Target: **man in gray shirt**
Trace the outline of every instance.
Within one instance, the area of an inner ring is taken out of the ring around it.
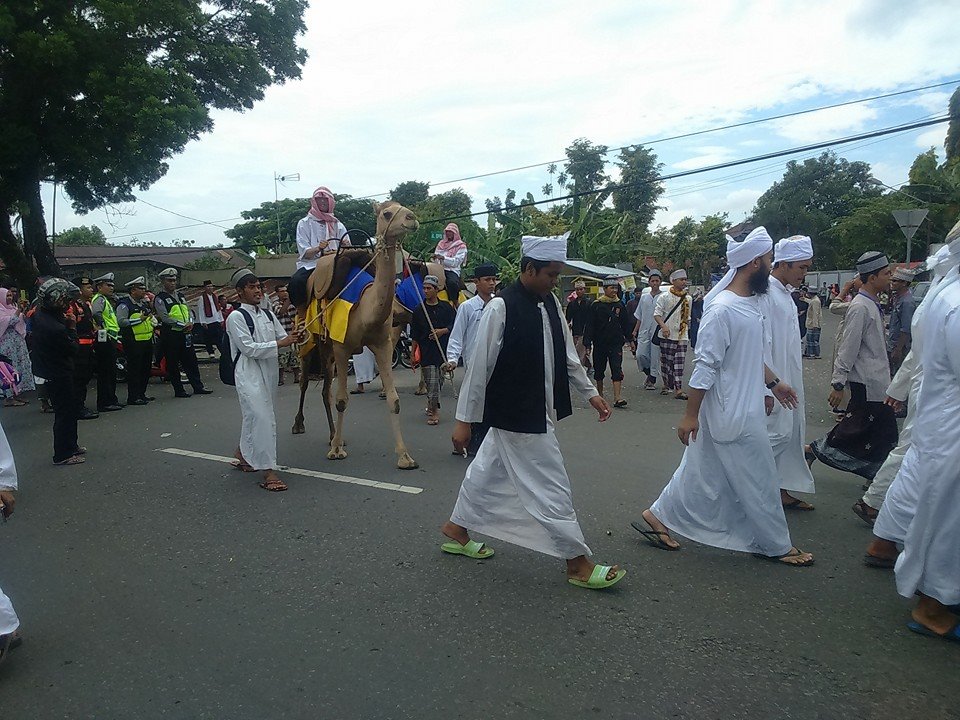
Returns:
[[[913,278],[913,274],[909,269],[899,268],[893,273],[890,285],[892,293],[894,297],[893,310],[890,316],[887,338],[887,348],[891,373],[896,373],[910,349],[911,345],[911,329],[912,319],[916,304],[909,288]]]

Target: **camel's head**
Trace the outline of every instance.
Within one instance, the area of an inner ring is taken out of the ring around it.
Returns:
[[[376,234],[387,246],[396,246],[405,235],[418,229],[419,223],[413,212],[393,200],[382,203],[373,203],[373,207],[377,217],[377,225]]]

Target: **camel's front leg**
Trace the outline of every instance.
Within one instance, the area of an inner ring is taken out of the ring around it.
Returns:
[[[347,457],[347,453],[344,447],[343,436],[343,427],[344,417],[348,402],[347,377],[349,356],[344,346],[339,343],[334,343],[333,351],[336,368],[337,379],[336,388],[336,402],[337,416],[335,432],[330,444],[330,450],[327,455],[328,459],[343,459]]]
[[[300,356],[300,376],[299,380],[300,396],[298,411],[295,417],[295,421],[292,430],[292,434],[303,434],[305,431],[303,409],[304,411],[304,402],[306,393],[309,386],[309,360],[311,353],[305,358]]]
[[[390,343],[390,333],[387,339],[371,348],[376,358],[385,392],[389,415],[395,441],[395,451],[398,456],[397,466],[401,469],[416,469],[418,465],[408,452],[402,437],[400,425],[400,403],[392,372],[392,359],[393,347]]]

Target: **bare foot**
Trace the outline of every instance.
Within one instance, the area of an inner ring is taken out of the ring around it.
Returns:
[[[792,547],[788,554],[778,559],[779,562],[790,565],[802,567],[812,565],[814,561],[814,556],[810,553],[804,552],[795,547]]]
[[[659,533],[658,537],[666,545],[671,548],[679,548],[680,544],[669,534],[669,529],[652,513],[649,508],[642,513],[642,517],[647,524],[655,531]]]
[[[911,614],[915,621],[939,635],[947,634],[958,625],[958,617],[950,612],[948,608],[938,601],[928,596],[920,595],[918,602]]]
[[[895,561],[899,554],[896,544],[890,541],[875,536],[866,551],[868,556],[885,560]]]

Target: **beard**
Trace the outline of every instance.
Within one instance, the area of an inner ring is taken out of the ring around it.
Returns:
[[[769,271],[761,267],[749,277],[748,284],[749,289],[753,295],[763,295],[767,293],[769,286]]]

